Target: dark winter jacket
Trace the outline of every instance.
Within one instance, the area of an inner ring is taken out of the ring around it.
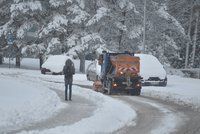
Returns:
[[[74,73],[75,75],[75,69],[74,64],[69,58],[65,63],[65,65],[63,69],[63,73],[65,77],[65,83],[67,84],[72,83],[73,77]]]

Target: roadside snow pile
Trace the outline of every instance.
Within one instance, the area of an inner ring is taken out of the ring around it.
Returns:
[[[27,134],[25,133],[34,134],[47,134],[51,133],[56,134],[64,133],[71,134],[84,134],[105,133],[110,133],[122,127],[126,124],[135,124],[134,120],[135,120],[136,116],[136,112],[131,108],[129,106],[118,100],[113,99],[104,95],[100,93],[95,92],[89,89],[84,89],[80,87],[76,86],[73,86],[73,94],[76,95],[81,96],[93,102],[97,105],[97,108],[91,116],[87,118],[84,118],[74,124],[66,126],[60,126],[53,128],[41,131],[37,130],[38,131],[24,131],[19,134]],[[60,89],[64,89],[64,88],[63,84],[54,84],[50,83],[47,85],[53,88]],[[123,117],[122,115],[123,112]]]
[[[172,101],[178,104],[189,106],[192,106],[193,109],[200,110],[200,80],[198,79],[187,78],[183,78],[179,76],[170,75],[169,77],[168,75],[168,83],[167,87],[155,87],[151,86],[147,87],[143,87],[142,92],[143,95],[161,99],[168,101]]]
[[[5,77],[1,72],[0,83],[0,133],[2,133],[6,132],[11,129],[15,129],[21,127],[23,127],[25,124],[34,123],[48,118],[55,114],[61,109],[65,107],[67,106],[61,102],[59,98],[53,91],[49,90],[46,88],[35,83],[35,84],[24,81],[18,79],[17,76],[13,75],[13,78]]]
[[[30,69],[39,70],[40,69],[39,66],[39,59],[27,58],[23,58],[22,57],[21,61],[20,65],[21,63],[21,68]],[[11,65],[11,67],[15,66],[16,60],[17,59],[14,59],[10,61]],[[4,58],[4,62],[5,64],[9,64],[9,59],[8,58]]]

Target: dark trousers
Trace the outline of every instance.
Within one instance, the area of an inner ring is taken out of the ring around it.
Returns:
[[[65,87],[65,100],[68,100],[68,86],[69,88],[69,100],[71,100],[72,92],[72,84],[66,84]]]
[[[70,77],[66,77],[65,75],[65,100],[68,100],[68,88],[69,90],[69,100],[71,100],[72,94],[72,87],[73,77],[72,76]]]

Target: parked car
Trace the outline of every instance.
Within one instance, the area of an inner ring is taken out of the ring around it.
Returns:
[[[95,60],[93,62],[89,64],[87,68],[86,73],[87,80],[94,81],[98,79],[100,75],[101,66],[97,64],[99,63],[97,62],[99,61]]]
[[[134,54],[139,57],[140,57],[140,74],[143,79],[142,80],[142,85],[147,86],[152,86],[150,85],[157,86],[166,86],[167,84],[167,74],[163,66],[155,56],[146,54]]]
[[[41,72],[42,74],[46,74],[61,75],[62,73],[62,71],[65,64],[65,61],[70,58],[71,60],[71,58],[65,55],[53,55],[49,56],[47,60],[42,64]]]

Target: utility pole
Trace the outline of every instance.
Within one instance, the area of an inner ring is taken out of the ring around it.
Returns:
[[[143,53],[146,53],[146,10],[147,0],[144,0],[144,14],[143,18],[144,16],[143,23],[143,28],[144,26],[143,33],[143,51],[142,49]]]

